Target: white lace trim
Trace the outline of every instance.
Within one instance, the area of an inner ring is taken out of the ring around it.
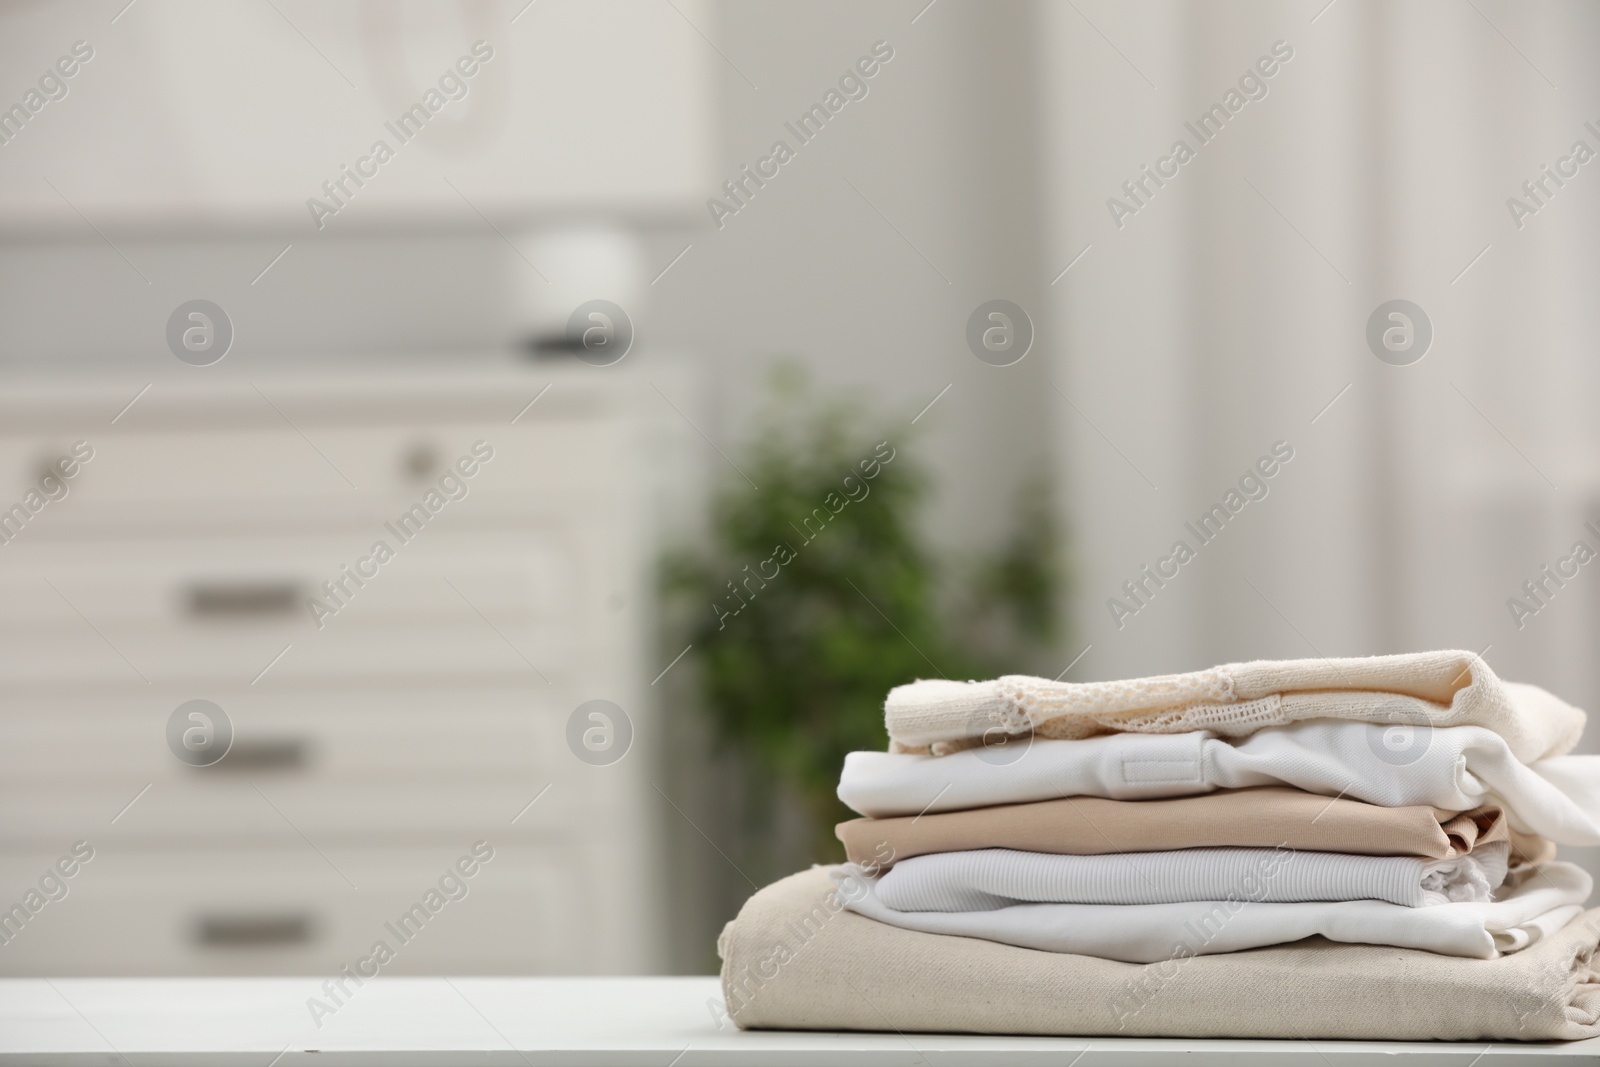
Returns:
[[[1198,702],[1217,704],[1231,703],[1235,700],[1232,676],[1220,667],[1191,673],[1088,683],[1062,683],[1026,676],[1003,676],[996,683],[999,692],[1013,703],[1017,714],[1031,717],[1034,724],[1068,713],[1094,715],[1167,708]]]
[[[1286,723],[1279,694],[1242,702],[1235,701],[1231,676],[1220,668],[1191,674],[1097,683],[1057,683],[1025,676],[1004,676],[994,683],[1003,704],[989,716],[993,726],[1009,734],[1033,733],[1046,738],[1075,739],[1115,731],[1170,733],[1209,730],[1223,736],[1245,736],[1262,727]]]

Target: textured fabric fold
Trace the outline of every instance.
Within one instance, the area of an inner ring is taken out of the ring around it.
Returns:
[[[1473,959],[1387,946],[1335,943],[1320,937],[1220,956],[1174,956],[1172,943],[1149,966],[898,928],[848,911],[826,869],[817,868],[779,881],[755,894],[719,938],[726,1010],[741,1028],[1155,1037],[1495,1041],[1571,1040],[1600,1036],[1600,977],[1593,957],[1600,934],[1600,912],[1558,906],[1515,927],[1528,947],[1496,959]],[[1415,917],[1498,905],[1449,905],[1417,911],[1370,903]],[[1587,895],[1587,875],[1563,863],[1549,869],[1558,880],[1575,871]],[[1249,905],[1253,908],[1306,908],[1320,905]]]
[[[1483,959],[1518,951],[1536,941],[1550,913],[1585,903],[1593,881],[1581,867],[1559,861],[1507,887],[1500,900],[1411,908],[1375,900],[1283,903],[1255,899],[1275,875],[1267,865],[1216,900],[1132,905],[1035,903],[978,911],[902,911],[887,907],[866,871],[846,866],[832,868],[829,875],[839,884],[846,906],[858,913],[904,929],[979,938],[1037,950],[1074,953],[1130,962],[1155,962],[1175,955],[1209,955],[1286,943],[1315,935],[1339,942],[1387,945]]]
[[[976,749],[942,757],[880,752],[855,752],[846,756],[838,797],[859,814],[875,817],[902,816],[1080,796],[1127,800],[1197,795],[1223,788],[1281,785],[1393,807],[1421,805],[1462,811],[1482,806],[1502,807],[1515,830],[1574,845],[1600,845],[1600,756],[1568,754],[1526,765],[1516,759],[1501,736],[1477,726],[1416,730],[1352,722],[1314,721],[1266,729],[1236,741],[1201,732],[1174,735],[1114,734],[1073,741],[1037,740],[1008,762],[994,762],[986,749]]]
[[[1238,899],[1279,903],[1375,900],[1415,909],[1455,902],[1487,902],[1506,877],[1508,842],[1486,844],[1471,855],[1442,860],[1259,848],[1204,848],[1081,856],[1054,855],[997,848],[932,854],[904,860],[877,879],[873,893],[886,907],[903,912],[978,912],[1029,903],[1136,905]]]
[[[1269,726],[1320,718],[1420,727],[1479,726],[1500,735],[1519,759],[1530,762],[1570,752],[1583,734],[1585,713],[1536,686],[1501,681],[1478,655],[1464,651],[1439,651],[1377,657],[1262,661],[1228,664],[1197,672],[1114,681],[1074,683],[1011,675],[989,681],[922,680],[892,689],[885,703],[885,722],[893,750],[940,753],[1030,733],[1041,738],[1076,739],[1111,732],[1180,733],[1207,730],[1224,737],[1242,737]]]
[[[1275,847],[1372,855],[1414,856],[1441,859],[1470,853],[1476,844],[1507,840],[1510,831],[1502,811],[1492,808],[1460,813],[1425,806],[1387,807],[1281,787],[1259,787],[1168,799],[1123,801],[1092,797],[1077,797],[881,819],[860,818],[838,824],[836,831],[850,862],[885,865],[924,854],[993,848],[1071,855],[1156,851],[1194,847]],[[1548,858],[1548,843],[1535,839],[1514,842],[1514,852],[1534,862]]]

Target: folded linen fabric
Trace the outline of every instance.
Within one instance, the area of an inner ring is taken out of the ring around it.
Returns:
[[[1480,726],[1504,737],[1512,753],[1526,763],[1570,752],[1582,735],[1585,714],[1536,686],[1501,681],[1478,655],[1461,650],[1360,658],[1284,660],[1228,664],[1197,672],[1119,681],[1068,683],[1018,675],[980,682],[924,680],[893,688],[885,702],[885,720],[893,751],[947,751],[1002,734],[1071,739],[1111,732],[1183,733],[1206,729],[1219,736],[1240,737],[1265,727],[1318,718],[1431,727]]]
[[[1276,847],[1357,854],[1449,858],[1470,853],[1477,844],[1508,840],[1509,830],[1503,812],[1492,807],[1462,814],[1426,806],[1384,807],[1345,798],[1333,798],[1284,787],[1259,787],[1168,799],[1124,801],[1092,797],[1076,797],[882,819],[860,818],[841,823],[835,829],[850,862],[885,865],[921,855],[992,847],[1070,855],[1155,851],[1205,846]],[[1512,850],[1533,863],[1548,859],[1553,847],[1540,839],[1519,839]]]
[[[1073,741],[1037,740],[1011,763],[993,763],[982,748],[941,757],[885,752],[855,752],[847,755],[838,790],[839,798],[858,813],[874,817],[902,816],[1085,795],[1127,800],[1204,794],[1215,789],[1287,784],[1308,791],[1396,807],[1425,805],[1459,811],[1492,804],[1505,810],[1513,829],[1571,845],[1600,845],[1600,756],[1567,754],[1527,765],[1517,760],[1502,737],[1479,726],[1413,730],[1353,722],[1315,721],[1265,729],[1246,738],[1228,741],[1205,731],[1175,735],[1113,734]],[[1409,731],[1407,745],[1396,745],[1393,730]]]
[[[1275,876],[1267,867],[1217,900],[1131,905],[1047,903],[1020,904],[983,911],[902,911],[887,906],[868,872],[847,865],[830,869],[846,907],[866,917],[910,930],[978,938],[1044,951],[1065,952],[1133,962],[1155,962],[1175,955],[1207,955],[1286,943],[1314,935],[1345,943],[1379,944],[1485,959],[1525,949],[1565,914],[1560,909],[1582,906],[1592,887],[1592,877],[1575,865],[1557,862],[1519,879],[1497,901],[1450,903],[1417,909],[1374,900],[1284,903],[1256,901],[1250,895]]]
[[[1524,925],[1532,947],[1498,959],[1463,959],[1427,951],[1335,943],[1319,938],[1222,956],[1175,956],[1169,939],[1157,964],[1146,966],[1061,952],[1041,952],[988,940],[903,929],[847,911],[825,868],[815,868],[775,883],[754,895],[718,939],[727,1016],[742,1028],[1176,1037],[1409,1040],[1570,1040],[1600,1036],[1599,910],[1540,926]],[[1447,905],[1420,911],[1369,904],[1330,907],[1390,908],[1416,917],[1497,905]],[[1249,905],[1229,926],[1253,908],[1322,908],[1318,905]]]
[[[901,861],[876,881],[875,895],[886,907],[903,912],[978,912],[1028,903],[1135,905],[1225,900],[1231,896],[1261,902],[1377,900],[1412,908],[1456,902],[1488,902],[1506,877],[1509,842],[1495,842],[1465,856],[1442,860],[1259,848],[1205,848],[1082,856],[1053,855],[996,848],[931,854]]]

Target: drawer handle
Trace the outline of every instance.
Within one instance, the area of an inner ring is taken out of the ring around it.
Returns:
[[[303,770],[307,764],[309,746],[304,740],[296,738],[266,738],[246,739],[236,738],[225,758],[205,769],[211,775],[221,772],[246,772],[250,773],[296,771]]]
[[[297,582],[199,582],[190,586],[187,595],[187,607],[191,615],[205,618],[224,617],[241,618],[282,616],[295,613],[301,601],[301,587]]]
[[[195,925],[195,941],[200,947],[217,949],[240,948],[265,948],[307,944],[312,940],[313,923],[309,914],[227,915],[201,915]]]

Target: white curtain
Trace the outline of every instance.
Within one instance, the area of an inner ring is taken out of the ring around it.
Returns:
[[[1434,647],[1480,649],[1502,675],[1539,684],[1600,711],[1600,559],[1534,604],[1521,589],[1583,540],[1600,551],[1597,449],[1600,161],[1564,163],[1578,140],[1600,153],[1599,6],[1461,0],[1126,4],[1077,0],[1039,8],[1049,277],[1080,257],[1052,286],[1043,337],[1054,359],[1055,428],[1074,538],[1080,646],[1092,645],[1068,679],[1124,677],[1258,657],[1368,654]],[[1404,367],[1381,362],[1366,343],[1368,316],[1393,298],[1421,306],[1435,334],[1425,357]],[[1229,519],[1208,544],[1186,530],[1281,440],[1295,452]],[[1515,220],[1506,203],[1548,166],[1577,172],[1545,187],[1538,212]],[[1204,144],[1187,126],[1221,102],[1227,123]],[[1131,199],[1122,188],[1148,166],[1177,172]],[[1195,150],[1187,163],[1162,163],[1180,138]],[[1188,563],[1166,562],[1180,538],[1196,551]],[[1515,619],[1506,602],[1515,595],[1539,610]],[[1177,572],[1158,586],[1144,566]]]

